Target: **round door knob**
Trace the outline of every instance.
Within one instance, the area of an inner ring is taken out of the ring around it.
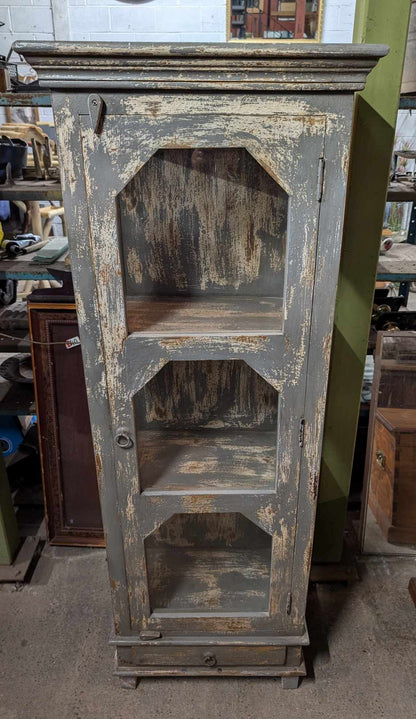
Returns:
[[[133,441],[131,436],[127,430],[119,430],[116,435],[115,438],[116,443],[120,448],[125,449],[131,448],[133,445]]]
[[[216,665],[217,661],[215,655],[209,652],[208,652],[204,654],[203,659],[205,665],[208,666],[212,667]]]

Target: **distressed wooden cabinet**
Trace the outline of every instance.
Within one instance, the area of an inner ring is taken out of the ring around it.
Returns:
[[[107,543],[115,628],[116,673],[133,686],[139,676],[240,675],[281,676],[285,687],[295,686],[305,672],[301,648],[308,643],[305,613],[320,459],[320,450],[343,214],[353,96],[386,48],[378,46],[216,45],[121,45],[17,43],[16,47],[36,69],[42,84],[52,88],[84,362]]]

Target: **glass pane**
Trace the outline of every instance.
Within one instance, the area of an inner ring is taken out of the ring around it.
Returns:
[[[150,605],[152,612],[211,612],[267,612],[269,608],[269,593],[272,538],[241,514],[227,513],[203,513],[198,515],[188,514],[175,514],[145,540]]]
[[[257,38],[274,40],[307,39],[319,39],[320,21],[323,0],[231,0],[230,6],[230,39],[248,39]]]
[[[278,393],[261,377],[244,362],[235,360],[215,361],[181,361],[168,363],[134,398],[140,482],[142,491],[171,491],[212,492],[273,490],[275,484],[278,404]]]
[[[281,332],[288,214],[288,195],[276,181],[244,148],[210,148],[198,149],[158,150],[119,194],[118,201],[121,250],[124,260],[124,275],[129,331],[168,334],[176,331],[209,332],[215,331],[240,332]]]

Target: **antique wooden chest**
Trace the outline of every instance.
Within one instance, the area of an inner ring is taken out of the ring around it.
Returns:
[[[41,84],[52,89],[81,340],[107,547],[113,607],[117,674],[134,687],[139,676],[280,676],[284,687],[294,687],[305,672],[301,648],[308,643],[305,614],[319,474],[321,443],[344,208],[354,91],[364,88],[366,76],[387,49],[383,46],[236,44],[212,45],[21,43],[14,46],[36,68]]]
[[[95,465],[81,351],[79,346],[68,351],[64,345],[65,341],[78,335],[78,324],[74,303],[54,302],[52,295],[48,301],[39,301],[34,293],[28,302],[29,320],[32,343],[32,358],[38,417],[38,423],[47,534],[49,543],[59,545],[105,546],[102,524]]]
[[[416,544],[416,409],[403,409],[389,408],[378,410],[376,416],[371,472],[369,502],[376,519],[388,542],[403,544]]]

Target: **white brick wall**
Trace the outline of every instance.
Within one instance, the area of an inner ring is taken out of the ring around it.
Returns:
[[[123,2],[119,0],[0,0],[0,20],[5,23],[0,29],[0,54],[7,54],[13,40],[54,40],[53,6],[59,9],[59,34],[56,39],[106,41],[222,42],[226,40],[227,23],[226,12],[226,0],[213,0],[209,3],[199,0],[149,0],[145,2]],[[356,0],[325,0],[322,42],[351,42]]]
[[[160,41],[219,42],[226,40],[226,0],[214,0],[208,5],[201,0],[152,0],[146,3],[124,3],[119,0],[68,0],[69,36],[71,40],[91,39],[101,41],[108,40],[156,42]]]
[[[54,40],[52,15],[51,8],[51,0],[0,0],[0,19],[4,24],[0,29],[0,54],[7,55],[11,45],[14,40]]]
[[[353,31],[356,0],[327,0],[324,4],[323,27],[322,42],[331,43],[348,43],[352,42]]]

